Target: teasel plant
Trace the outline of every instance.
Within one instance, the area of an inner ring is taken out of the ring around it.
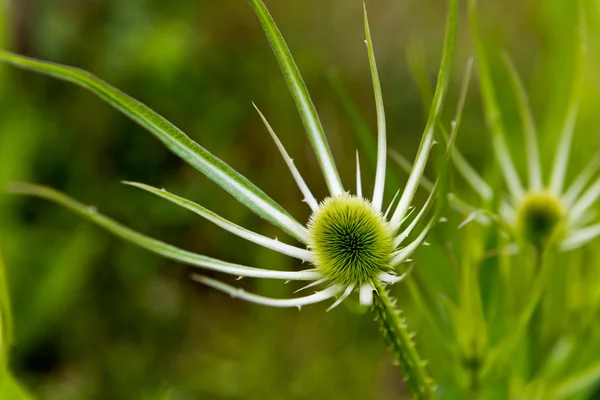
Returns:
[[[460,349],[457,358],[470,374],[464,385],[474,398],[482,397],[495,381],[505,380],[491,391],[506,390],[507,397],[534,398],[584,398],[599,380],[600,366],[597,361],[600,336],[594,322],[597,318],[598,297],[594,288],[598,275],[597,260],[589,243],[598,235],[595,203],[598,198],[598,180],[593,179],[598,170],[598,156],[593,157],[570,183],[565,179],[582,87],[586,44],[586,9],[583,2],[573,4],[577,16],[570,95],[566,99],[565,115],[554,152],[554,161],[549,171],[543,171],[535,124],[524,87],[508,55],[503,60],[524,134],[526,174],[520,174],[509,153],[499,100],[496,96],[497,79],[491,74],[487,54],[493,47],[482,43],[475,0],[469,3],[469,16],[477,63],[484,115],[491,135],[496,170],[491,178],[479,173],[455,147],[451,158],[456,171],[480,198],[481,203],[466,202],[463,192],[448,191],[448,203],[463,215],[457,226],[459,249],[450,256],[461,268],[456,284],[457,299],[444,295],[444,313],[429,319],[437,322],[447,317],[455,337],[447,347]],[[421,56],[409,54],[410,68],[425,99],[430,95]],[[406,170],[411,164],[397,152],[391,156]],[[432,183],[422,178],[422,187],[429,190]],[[495,175],[503,180],[506,190],[495,182]],[[527,179],[525,185],[520,181],[524,175]]]
[[[600,196],[600,178],[594,179],[600,169],[600,153],[596,154],[569,184],[566,179],[582,88],[586,48],[584,11],[580,4],[573,62],[573,74],[564,117],[555,149],[554,161],[549,171],[544,171],[541,161],[537,129],[525,87],[509,55],[505,52],[502,58],[510,83],[521,122],[526,158],[526,174],[519,174],[506,141],[506,132],[486,51],[480,32],[476,0],[469,0],[469,14],[472,37],[474,42],[485,120],[491,135],[494,158],[507,190],[500,193],[467,161],[458,148],[454,148],[451,158],[456,170],[479,198],[484,206],[478,206],[464,201],[454,193],[450,193],[450,202],[454,208],[467,216],[462,225],[476,220],[482,223],[494,222],[499,225],[511,241],[505,250],[512,252],[529,245],[541,253],[551,244],[557,251],[569,251],[585,245],[600,235],[600,222],[593,207]],[[422,91],[427,91],[428,84],[423,81],[421,61],[413,59],[413,74],[416,78]],[[400,154],[394,151],[392,157],[405,171],[412,165]],[[425,190],[431,190],[432,184],[425,178],[421,182]],[[525,185],[521,175],[526,175]],[[423,96],[427,98],[431,95],[427,93]]]
[[[213,181],[246,207],[298,241],[301,245],[291,245],[246,229],[185,198],[142,183],[125,182],[185,208],[230,232],[249,241],[306,263],[309,267],[300,271],[280,271],[235,264],[190,252],[141,234],[103,215],[94,206],[87,206],[49,187],[28,183],[12,183],[9,188],[10,192],[44,198],[64,206],[125,240],[167,258],[207,270],[242,277],[309,282],[301,290],[322,287],[313,294],[287,299],[274,299],[255,294],[197,273],[191,275],[194,280],[242,300],[273,307],[298,307],[335,298],[328,310],[335,307],[354,292],[358,292],[360,305],[372,308],[414,398],[427,399],[434,397],[436,388],[424,361],[417,352],[413,337],[387,288],[403,279],[408,271],[403,266],[420,246],[424,245],[427,234],[438,219],[434,205],[438,192],[438,180],[423,206],[417,211],[411,206],[435,142],[434,134],[446,95],[456,39],[458,12],[457,0],[449,0],[446,31],[438,80],[424,132],[406,186],[383,208],[388,154],[383,100],[365,6],[364,21],[367,50],[374,91],[377,120],[377,164],[372,195],[363,190],[358,150],[356,157],[356,188],[353,194],[344,188],[340,178],[315,107],[289,49],[262,0],[249,0],[267,36],[293,98],[329,190],[329,196],[320,201],[315,198],[281,142],[263,114],[256,108],[260,118],[274,141],[312,214],[307,224],[301,224],[269,196],[232,168],[193,140],[156,112],[86,71],[76,68],[30,58],[0,50],[0,60],[12,65],[73,83],[89,90],[152,133],[170,150]],[[453,124],[442,160],[447,163],[458,126],[467,87],[464,83],[462,97],[457,108],[457,121]]]
[[[468,182],[471,191],[457,190],[457,181],[450,178],[442,191],[447,205],[457,212],[446,213],[449,223],[434,236],[432,250],[420,256],[419,264],[426,267],[415,270],[405,282],[409,290],[412,312],[420,316],[417,330],[428,335],[421,350],[426,357],[440,359],[444,353],[445,365],[432,366],[432,372],[440,384],[440,395],[444,398],[515,398],[542,399],[585,398],[600,378],[599,350],[600,334],[594,324],[599,303],[595,283],[600,272],[586,244],[594,238],[596,227],[594,202],[597,197],[597,183],[591,180],[598,167],[596,158],[567,186],[565,179],[582,82],[585,45],[584,9],[580,5],[576,33],[574,72],[565,120],[561,132],[553,166],[546,180],[542,180],[542,172],[536,131],[524,86],[508,56],[504,56],[504,63],[525,133],[528,183],[524,187],[510,157],[500,114],[500,103],[495,94],[496,77],[491,74],[486,54],[492,46],[483,46],[475,1],[469,3],[469,15],[482,95],[484,116],[492,135],[494,165],[491,174],[485,175],[471,165],[456,146],[452,149],[451,162],[456,175]],[[373,133],[338,77],[333,75],[332,84],[360,142],[371,148],[375,146]],[[419,45],[411,45],[407,52],[408,65],[426,107],[433,97],[426,66]],[[413,166],[398,150],[390,149],[390,157],[399,169],[409,173]],[[420,182],[425,191],[433,190],[435,183],[423,176]],[[440,118],[437,128],[442,138],[449,138],[448,131]],[[520,196],[513,196],[513,187],[521,187]],[[559,190],[554,188],[555,182],[562,182]]]
[[[544,175],[540,160],[537,130],[524,86],[509,56],[505,53],[504,61],[515,95],[516,105],[521,118],[526,152],[527,184],[523,185],[508,149],[501,111],[497,100],[483,41],[479,32],[479,23],[476,13],[476,2],[472,0],[470,4],[470,14],[472,33],[476,49],[481,90],[486,121],[491,134],[494,153],[509,194],[499,202],[498,219],[510,228],[516,239],[532,245],[537,249],[542,249],[551,242],[555,242],[559,250],[566,251],[582,246],[600,235],[600,226],[592,207],[600,196],[600,180],[591,181],[600,168],[600,159],[597,153],[569,186],[565,182],[582,89],[586,47],[585,38],[585,19],[580,5],[577,31],[572,82],[560,135],[556,147],[553,165],[549,174]],[[492,199],[492,189],[481,180],[468,180],[484,202]]]
[[[579,2],[579,12],[573,61],[573,75],[564,117],[555,151],[554,160],[549,172],[542,169],[537,129],[525,87],[508,53],[502,55],[503,63],[509,77],[521,123],[526,153],[526,174],[519,174],[512,158],[506,138],[506,132],[484,44],[480,33],[476,0],[469,0],[469,17],[476,55],[485,120],[491,135],[494,158],[507,189],[500,192],[473,167],[457,147],[453,148],[451,159],[457,172],[471,188],[483,205],[477,205],[452,192],[448,192],[448,203],[457,211],[466,215],[460,226],[475,221],[485,224],[493,222],[500,226],[511,242],[503,249],[511,254],[526,246],[531,246],[540,254],[550,245],[557,251],[569,251],[581,247],[600,236],[600,221],[593,207],[600,196],[600,178],[594,179],[600,169],[600,153],[595,154],[569,184],[566,179],[582,88],[586,49],[586,29],[584,7]],[[421,54],[413,49],[408,55],[409,67],[425,102],[432,97]],[[390,157],[405,172],[411,171],[412,163],[400,152],[390,149]],[[424,176],[420,186],[430,192],[434,184]],[[440,124],[439,129],[444,137],[448,137],[446,129]],[[520,175],[527,175],[525,185]]]
[[[514,288],[516,295],[510,294],[514,316],[514,324],[494,349],[489,351],[482,375],[489,374],[494,364],[509,365],[512,357],[518,358],[520,352],[526,352],[531,375],[511,389],[528,398],[569,398],[579,391],[582,397],[597,381],[599,372],[597,359],[589,363],[587,353],[596,354],[600,338],[593,322],[599,300],[586,281],[597,275],[597,265],[585,266],[583,247],[599,236],[600,232],[596,203],[600,196],[600,153],[593,156],[571,182],[567,182],[567,172],[583,86],[587,45],[586,2],[573,2],[572,7],[575,11],[574,40],[570,86],[550,169],[544,170],[541,158],[537,129],[526,91],[514,65],[507,54],[503,54],[503,63],[509,78],[524,137],[526,180],[524,184],[508,148],[506,130],[480,28],[476,0],[469,0],[469,15],[471,34],[474,42],[485,121],[491,134],[494,157],[507,192],[492,194],[492,185],[472,184],[484,203],[494,204],[493,212],[486,213],[512,243],[499,249],[498,261],[508,284]],[[472,175],[476,172],[464,162],[463,169]],[[559,321],[571,320],[572,326],[566,326]],[[468,182],[485,182],[480,176]],[[528,258],[527,248],[533,249],[533,257]],[[510,253],[522,253],[511,258]]]

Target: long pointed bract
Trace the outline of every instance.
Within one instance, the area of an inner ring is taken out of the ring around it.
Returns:
[[[361,173],[359,156],[358,149],[356,152],[356,192],[358,197],[362,197],[363,195],[362,188]]]
[[[454,153],[454,146],[458,131],[460,127],[470,80],[474,60],[470,58],[467,63],[462,83],[455,115],[450,132],[446,139],[447,140],[443,163],[445,167]],[[399,234],[394,240],[394,249],[401,245],[403,241],[407,238],[424,217],[431,207],[436,196],[440,183],[445,178],[441,175],[431,187],[429,196],[421,210],[408,227]],[[457,200],[448,199],[453,206]],[[398,161],[404,163],[401,156],[398,154]],[[420,179],[425,182],[424,176]]]
[[[57,203],[65,207],[104,228],[110,232],[123,239],[164,257],[186,264],[233,275],[260,278],[266,278],[288,280],[310,280],[322,278],[320,273],[313,271],[302,271],[298,272],[288,271],[275,271],[244,266],[226,262],[209,257],[196,254],[176,247],[139,233],[99,213],[94,207],[87,206],[55,190],[44,186],[25,183],[14,183],[9,186],[9,191],[15,193],[38,197]]]
[[[493,148],[504,179],[514,200],[518,201],[524,194],[524,190],[508,150],[506,142],[506,136],[504,127],[501,116],[501,112],[497,102],[496,96],[485,53],[485,48],[480,36],[476,5],[476,0],[470,0],[469,5],[469,14],[471,25],[472,36],[474,39],[477,57],[477,62],[479,71],[480,85],[483,100],[486,122],[492,134]]]
[[[433,218],[424,228],[418,237],[412,242],[405,247],[401,249],[395,253],[390,264],[391,267],[394,267],[405,261],[424,241],[429,231],[433,224]]]
[[[389,213],[391,210],[394,204],[397,197],[400,193],[401,189],[398,189],[394,195],[387,208],[384,214],[384,219],[387,220],[388,218]]]
[[[450,134],[445,134],[446,138],[446,152],[444,158],[444,166],[446,166],[450,158],[458,170],[484,201],[488,201],[492,199],[493,195],[491,188],[485,183],[481,177],[456,148],[454,145],[456,141],[458,131],[462,121],[462,117],[470,83],[472,70],[473,70],[474,59],[470,57],[467,62],[461,85],[461,89],[457,105],[455,116],[451,126]],[[462,208],[461,202],[456,196],[452,196],[448,193],[448,200],[453,207],[458,210]],[[445,173],[437,179],[444,179]]]
[[[400,153],[394,149],[390,149],[389,152],[390,157],[406,174],[410,174],[410,173],[413,168],[413,164],[405,157]],[[433,190],[434,184],[428,177],[424,175],[419,182],[419,184],[425,191],[429,193]]]
[[[412,232],[415,228],[423,219],[431,207],[436,196],[437,188],[439,186],[439,182],[437,180],[434,188],[429,195],[425,203],[422,208],[417,215],[405,230],[404,228],[401,233],[395,238],[393,243],[393,247],[396,248],[401,245],[404,241]]]
[[[295,293],[299,293],[297,292],[303,291],[312,287],[314,287],[322,284],[327,282],[328,280],[328,278],[322,278],[317,280],[316,280],[304,286],[299,289],[293,292]]]
[[[454,147],[459,129],[462,121],[462,116],[470,82],[470,79],[473,67],[473,58],[469,58],[467,62],[461,85],[461,88],[454,119],[451,123],[451,129],[446,141],[446,147],[443,162],[444,167],[447,165],[456,147]],[[442,176],[437,179],[444,179],[447,170],[444,168]]]
[[[454,193],[448,193],[447,196],[449,203],[455,210],[465,215],[468,215],[474,212],[478,211],[478,209],[470,205],[465,201],[460,198]],[[404,172],[409,173],[413,165],[408,160],[399,153],[394,150],[390,150],[389,152],[391,159],[397,163]],[[423,176],[419,184],[423,190],[431,194],[434,188],[434,183],[426,177]],[[486,216],[480,215],[477,220],[482,223],[486,220]]]
[[[363,306],[371,306],[373,302],[373,293],[374,289],[372,285],[369,283],[365,283],[360,287],[359,292],[359,303]]]
[[[299,308],[305,305],[317,303],[333,297],[343,289],[333,286],[308,296],[291,299],[274,299],[246,292],[242,289],[234,287],[214,279],[193,273],[192,279],[196,281],[226,293],[233,297],[254,303],[274,307],[280,307],[284,308],[295,307]]]
[[[170,122],[140,102],[130,97],[88,72],[77,68],[41,61],[0,50],[0,60],[21,68],[48,75],[66,81],[71,82],[89,90],[149,131],[155,136],[170,150],[199,171],[215,182],[235,198],[258,215],[297,239],[303,241],[302,233],[303,226],[291,216],[271,198],[247,179],[221,160],[195,142]]]
[[[313,212],[318,208],[318,203],[302,177],[299,171],[295,165],[292,158],[288,154],[283,145],[266,119],[262,113],[254,103],[253,104],[255,108],[276,145],[294,178],[298,186],[304,197],[305,202],[307,203]]]
[[[457,170],[481,197],[485,201],[491,200],[493,196],[492,190],[477,171],[469,163],[462,154],[458,148],[454,148],[451,154],[451,158]],[[433,97],[432,90],[427,77],[425,66],[425,62],[421,51],[409,51],[407,53],[409,71],[416,83],[420,91],[422,102],[426,108],[431,102]],[[449,138],[449,134],[443,124],[439,120],[438,127],[445,139]]]
[[[556,194],[562,194],[568,161],[580,100],[583,82],[583,73],[586,49],[585,36],[585,25],[583,15],[579,15],[579,26],[577,32],[577,43],[574,60],[574,72],[573,81],[567,107],[567,110],[563,124],[560,139],[556,151],[550,183],[550,189]]]
[[[348,286],[347,286],[343,293],[341,295],[326,311],[330,311],[336,307],[344,301],[352,292],[355,286],[356,285],[352,284]]]
[[[331,195],[335,196],[343,194],[343,187],[321,123],[304,82],[289,49],[269,12],[261,0],[249,0],[264,30],[279,64],[289,89],[295,102],[310,141],[315,152]]]
[[[453,163],[457,170],[464,178],[467,183],[478,193],[482,200],[489,201],[493,199],[493,192],[491,188],[471,164],[469,163],[458,149],[454,149],[451,156]]]
[[[412,264],[405,272],[400,275],[393,275],[386,272],[381,273],[379,276],[379,280],[389,285],[394,284],[405,279],[412,270]]]
[[[364,21],[367,47],[376,105],[378,134],[377,149],[377,160],[375,180],[372,201],[373,206],[377,211],[381,211],[385,187],[387,150],[386,129],[386,122],[381,87],[375,59],[366,9],[366,5],[364,5]]]
[[[582,194],[569,210],[569,214],[568,215],[571,222],[575,224],[580,220],[589,209],[592,204],[597,201],[600,197],[600,177]]]
[[[565,251],[574,249],[583,245],[594,239],[600,235],[600,224],[596,224],[581,229],[573,232],[561,243],[561,249]]]
[[[589,184],[590,180],[600,167],[600,154],[597,154],[592,158],[570,186],[562,197],[563,204],[565,208],[570,208],[577,198],[583,191],[588,184]]]
[[[437,84],[429,116],[413,167],[404,191],[399,201],[399,203],[391,219],[390,224],[393,230],[397,230],[407,211],[418,187],[424,171],[434,139],[434,132],[443,104],[446,94],[451,66],[454,56],[457,28],[458,9],[457,0],[449,0],[448,20],[441,64],[438,76]]]
[[[525,138],[525,142],[527,158],[529,185],[531,190],[540,190],[543,184],[542,181],[541,168],[536,129],[533,116],[526,91],[523,84],[513,63],[506,52],[503,58],[511,79],[512,86],[516,97],[518,109],[522,122]]]
[[[146,191],[163,198],[189,210],[199,215],[220,227],[242,238],[270,249],[289,256],[305,261],[312,262],[313,258],[312,253],[308,250],[289,245],[256,233],[231,222],[211,211],[187,199],[175,195],[163,189],[161,190],[145,184],[133,182],[123,182],[126,184]]]

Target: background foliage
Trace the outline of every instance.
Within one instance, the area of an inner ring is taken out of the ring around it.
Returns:
[[[9,196],[0,192],[0,241],[12,297],[14,338],[10,364],[16,376],[41,399],[285,399],[402,399],[403,384],[384,347],[369,314],[357,315],[345,306],[326,314],[322,306],[308,307],[301,312],[271,309],[245,304],[190,282],[188,267],[166,261],[117,240],[66,211],[39,200]],[[0,0],[0,46],[17,52],[86,68],[158,111],[267,192],[301,221],[309,218],[307,209],[249,101],[255,101],[275,128],[320,199],[326,189],[290,97],[262,31],[248,4],[242,0],[203,1],[117,0]],[[203,254],[258,266],[296,267],[288,259],[245,242],[184,211],[119,183],[123,180],[142,181],[186,196],[246,227],[273,236],[279,233],[163,148],[153,137],[85,91],[66,84],[0,65],[0,187],[9,181],[25,180],[51,185],[150,235]],[[354,149],[359,146],[327,76],[338,75],[374,127],[374,105],[364,39],[361,1],[307,1],[267,2],[298,63],[321,116],[344,182],[350,183],[354,175]],[[575,12],[571,0],[481,2],[480,11],[485,39],[492,49],[510,52],[530,92],[543,143],[551,150],[570,83],[570,55]],[[425,122],[419,91],[407,71],[406,50],[422,50],[433,82],[441,50],[445,5],[442,1],[385,0],[368,2],[371,28],[386,104],[391,146],[413,157]],[[487,130],[483,123],[478,91],[471,89],[457,146],[477,167],[493,174]],[[589,67],[574,148],[573,167],[582,166],[599,143],[597,110],[600,76]],[[459,51],[448,104],[454,104],[464,62],[472,53],[466,18],[463,14]],[[452,291],[450,262],[433,250],[423,250],[416,268],[437,263],[447,267],[449,274],[430,276],[442,291]],[[518,122],[509,89],[498,93],[507,113],[510,139],[519,140]],[[291,287],[251,280],[240,284],[271,296],[290,294]],[[403,284],[394,288],[415,327],[423,323]],[[592,23],[588,65],[598,65],[598,25]],[[598,267],[598,252],[591,249],[586,256]],[[433,340],[430,332],[420,330],[418,340]],[[506,77],[493,65],[501,89]],[[450,364],[433,366],[434,372],[453,368]],[[552,153],[542,151],[544,162],[550,162]]]

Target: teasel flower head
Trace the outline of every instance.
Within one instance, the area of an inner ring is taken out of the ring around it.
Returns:
[[[356,156],[356,188],[350,193],[342,184],[319,118],[300,73],[281,34],[261,0],[250,0],[270,43],[296,105],[329,190],[329,196],[319,201],[315,198],[292,159],[263,114],[255,108],[280,153],[312,214],[307,224],[301,224],[269,196],[236,171],[190,138],[168,121],[147,107],[89,73],[79,69],[24,57],[0,50],[0,60],[20,67],[75,83],[91,91],[151,132],[172,151],[216,183],[246,207],[298,241],[300,245],[288,244],[249,230],[233,223],[198,204],[166,191],[140,183],[125,182],[187,209],[228,231],[251,242],[301,261],[309,267],[299,271],[283,271],[238,265],[187,251],[138,233],[99,213],[96,208],[86,206],[48,187],[24,183],[12,184],[11,191],[45,198],[67,207],[124,239],[165,257],[201,268],[239,277],[259,278],[309,282],[303,289],[321,287],[315,293],[287,299],[274,299],[254,294],[200,274],[192,274],[194,280],[246,301],[276,307],[298,307],[336,298],[330,308],[334,307],[354,292],[359,292],[360,304],[371,305],[375,288],[393,284],[403,279],[400,268],[423,243],[435,219],[430,210],[437,194],[434,189],[422,207],[413,217],[411,204],[423,174],[434,140],[434,131],[445,96],[453,57],[457,23],[457,0],[450,0],[447,29],[438,82],[429,116],[408,182],[384,208],[387,151],[385,118],[382,93],[374,55],[366,12],[364,16],[367,49],[374,90],[378,129],[377,162],[374,187],[368,194],[362,185],[358,150]]]

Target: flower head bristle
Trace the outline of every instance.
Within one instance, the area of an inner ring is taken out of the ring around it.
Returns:
[[[346,195],[327,198],[322,202],[319,208],[311,217],[309,224],[310,245],[315,257],[314,261],[318,271],[335,283],[342,285],[360,285],[376,279],[382,271],[388,270],[393,250],[393,241],[388,223],[384,219],[381,213],[375,210],[369,201],[359,197]]]
[[[548,192],[542,191],[529,193],[524,197],[518,210],[517,219],[517,229],[522,238],[537,247],[544,245],[556,231],[556,230],[564,216],[565,212],[559,198]]]

